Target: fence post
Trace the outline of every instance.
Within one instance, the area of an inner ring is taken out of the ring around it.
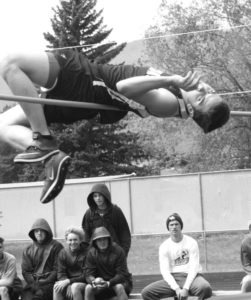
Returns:
[[[129,206],[130,212],[131,228],[131,233],[134,234],[134,230],[133,217],[132,202],[132,198],[131,183],[131,179],[128,179],[129,183]]]
[[[207,260],[208,262],[207,251],[207,245],[205,228],[204,211],[203,191],[202,186],[202,174],[200,173],[198,174],[199,178],[199,184],[200,198],[201,214],[202,226],[202,230],[204,246],[205,265],[205,270],[208,271],[208,267]]]
[[[56,210],[55,201],[52,201],[52,205],[53,221],[53,230],[55,238],[57,238],[57,231],[56,216]]]

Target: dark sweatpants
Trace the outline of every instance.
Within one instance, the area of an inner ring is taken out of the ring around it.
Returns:
[[[176,293],[169,285],[165,280],[161,280],[152,283],[145,287],[141,292],[143,300],[157,300],[165,298],[172,297],[176,295]],[[210,285],[205,279],[202,275],[197,275],[193,282],[192,283],[189,290],[189,294],[192,296],[197,296],[199,300],[207,299],[208,298],[212,296],[212,290]],[[184,284],[187,276],[187,274],[182,273],[174,273],[171,275],[173,275],[177,283],[182,288]]]

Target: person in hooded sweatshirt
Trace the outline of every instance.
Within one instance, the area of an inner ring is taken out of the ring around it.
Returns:
[[[89,244],[85,242],[85,236],[83,230],[75,227],[71,227],[66,230],[65,235],[66,244],[65,248],[60,251],[58,258],[57,281],[54,286],[54,291],[53,300],[61,300],[65,299],[74,300],[82,300],[84,296],[85,286],[86,286],[85,279],[85,275],[84,268],[85,260]]]
[[[92,238],[91,247],[87,255],[85,268],[86,274],[86,282],[88,283],[85,290],[85,300],[102,300],[117,297],[118,300],[127,300],[132,288],[132,277],[128,270],[126,257],[124,251],[119,245],[112,241],[111,233],[104,227],[99,227],[94,230]]]
[[[23,253],[21,268],[22,268],[22,274],[26,284],[24,288],[22,299],[25,300],[48,300],[53,299],[53,286],[56,280],[57,274],[57,259],[59,251],[63,248],[62,244],[57,241],[53,239],[53,234],[51,229],[48,223],[45,219],[40,218],[35,221],[31,228],[29,232],[29,236],[34,242],[26,248]]]
[[[1,236],[0,239],[0,299],[3,300],[17,300],[21,294],[22,290],[22,283],[20,279],[17,275],[17,273],[16,258],[11,254],[5,251],[4,250],[4,240]]]
[[[89,206],[89,208],[84,215],[82,222],[82,227],[86,234],[86,240],[89,242],[93,233],[95,228],[103,226],[107,228],[111,235],[114,242],[121,246],[125,252],[127,257],[130,249],[131,243],[131,235],[129,227],[126,219],[121,209],[116,205],[112,203],[111,196],[110,192],[105,184],[99,183],[93,186],[87,198],[87,202]]]

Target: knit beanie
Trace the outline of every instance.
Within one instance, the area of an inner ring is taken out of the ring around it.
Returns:
[[[175,220],[179,222],[181,226],[181,229],[183,229],[183,222],[180,216],[178,215],[180,214],[175,213],[171,214],[167,219],[166,224],[168,231],[169,229],[169,224],[170,222]]]

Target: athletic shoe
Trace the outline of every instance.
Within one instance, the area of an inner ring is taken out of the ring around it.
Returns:
[[[44,183],[44,186],[40,200],[43,203],[47,203],[54,199],[61,191],[63,189],[65,180],[70,162],[71,158],[68,155],[61,151],[59,151],[59,153],[53,156],[45,163],[45,167],[46,179]]]
[[[14,159],[15,164],[16,163],[31,163],[40,162],[45,160],[58,153],[59,153],[59,150],[56,143],[55,139],[51,138],[51,139],[44,138],[39,132],[34,132],[33,135],[33,141],[31,145],[22,153],[18,154]]]

